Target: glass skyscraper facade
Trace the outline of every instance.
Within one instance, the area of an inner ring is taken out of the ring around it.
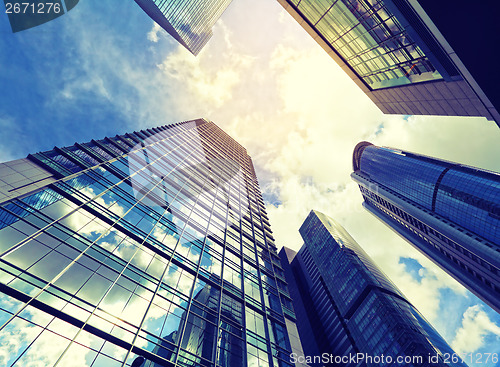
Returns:
[[[300,343],[296,334],[294,313],[252,162],[245,149],[212,122],[202,119],[120,135],[30,155],[25,159],[0,164],[0,345],[0,366],[131,366],[135,367],[168,366],[290,366],[289,355]]]
[[[488,86],[489,82],[483,82],[484,67],[475,63],[464,64],[436,25],[439,19],[429,17],[418,1],[402,0],[277,0],[325,50],[384,113],[414,115],[438,115],[483,116],[500,124],[500,115],[491,100],[497,101],[498,93]],[[459,19],[467,18],[467,6],[456,5],[465,15]],[[442,13],[446,13],[450,4],[441,4]],[[461,50],[460,55],[468,56],[472,49]],[[451,23],[456,28],[461,27],[460,23],[454,23],[448,19],[446,25]],[[474,76],[481,80],[480,86]],[[488,90],[488,97],[483,90]],[[488,12],[488,8],[481,11]]]
[[[317,356],[315,349],[330,356],[328,363],[322,362],[313,365],[364,366],[399,365],[410,366],[466,366],[462,361],[445,362],[446,356],[454,353],[442,338],[377,266],[340,224],[323,214],[312,210],[299,230],[305,243],[297,253],[285,248],[279,252],[296,308],[299,332],[303,341],[304,353]],[[310,334],[309,343],[305,343],[305,336]]]
[[[480,169],[396,149],[375,146],[367,142],[361,142],[355,147],[353,155],[353,172],[351,176],[359,185],[364,201],[363,206],[380,219],[498,312],[500,312],[500,174]]]
[[[192,53],[196,56],[201,50],[212,36],[212,27],[233,0],[135,0],[138,5],[160,26],[164,29],[175,39]]]
[[[433,64],[404,27],[383,1],[339,1],[291,0],[291,2],[332,46],[363,81],[373,89],[420,82],[420,81],[443,79]]]

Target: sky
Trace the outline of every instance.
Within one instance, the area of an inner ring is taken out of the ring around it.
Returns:
[[[277,244],[298,250],[302,244],[298,229],[312,208],[339,221],[458,353],[492,353],[500,351],[500,316],[361,207],[362,199],[358,187],[350,178],[353,148],[359,141],[366,140],[376,145],[389,146],[500,172],[500,131],[495,123],[482,118],[384,115],[321,48],[275,0],[234,0],[214,28],[214,36],[196,58],[153,22],[134,2],[86,0],[60,18],[35,28],[12,34],[6,15],[0,16],[0,162],[22,158],[32,153],[145,128],[203,117],[213,121],[245,147],[253,160]],[[472,366],[500,366],[490,363],[468,363]]]

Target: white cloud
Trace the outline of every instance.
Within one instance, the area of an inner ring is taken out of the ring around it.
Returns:
[[[84,210],[80,209],[73,213],[68,217],[63,220],[69,227],[83,235],[97,234],[104,235],[108,232],[116,233],[116,230],[103,221],[85,212]],[[94,202],[108,209],[119,217],[123,216],[125,212],[124,208],[117,203],[112,202],[108,203],[101,197],[96,197],[94,190],[89,186],[79,190],[89,198],[93,199]],[[65,212],[59,213],[60,217],[67,214],[74,209],[66,205],[64,208]]]
[[[0,365],[6,365],[12,363],[29,345],[29,348],[20,358],[17,362],[18,365],[29,367],[43,367],[54,363],[64,352],[70,341],[76,334],[78,329],[67,323],[56,319],[36,309],[29,307],[22,313],[22,317],[26,319],[16,318],[7,325],[0,333],[0,340],[2,340],[2,348],[0,348]],[[86,355],[90,352],[89,348],[92,340],[88,334],[82,332],[77,340],[81,345],[76,344],[68,349],[61,360],[63,366],[76,367],[86,366]],[[8,297],[2,296],[0,302],[3,306],[10,303]],[[45,331],[43,327],[47,328]]]
[[[214,27],[220,42],[210,45],[210,51],[203,50],[197,58],[190,54],[185,49],[178,47],[176,51],[170,54],[158,67],[162,72],[162,77],[169,81],[169,86],[176,89],[174,97],[178,103],[182,101],[182,97],[189,98],[191,102],[195,101],[197,105],[210,109],[221,107],[225,103],[231,100],[233,88],[241,81],[241,76],[252,63],[252,58],[233,49],[229,36],[230,32],[221,21]],[[213,57],[216,53],[217,58]]]
[[[232,101],[235,87],[240,87],[247,71],[255,59],[239,48],[235,49],[231,43],[231,32],[221,20],[215,25],[213,38],[197,57],[169,37],[160,37],[163,30],[155,23],[146,36],[150,43],[146,55],[131,55],[127,49],[122,47],[123,35],[111,32],[101,24],[90,24],[82,19],[78,21],[71,24],[72,30],[67,37],[78,34],[78,40],[71,39],[78,57],[61,72],[61,88],[55,93],[51,103],[55,105],[62,99],[65,105],[80,104],[90,99],[105,100],[109,109],[114,109],[120,118],[132,125],[134,129],[210,116],[224,104]],[[171,52],[160,58],[166,44]],[[144,63],[144,58],[151,59],[151,63]]]
[[[152,42],[155,43],[157,43],[159,39],[158,33],[164,30],[155,22],[151,30],[147,35],[147,39]]]
[[[500,343],[500,327],[491,321],[486,312],[482,310],[481,306],[475,305],[476,306],[469,307],[463,315],[462,326],[457,330],[455,338],[451,344],[453,349],[458,353],[462,353],[462,354],[475,352],[484,346],[485,338],[489,335],[495,335],[497,347]],[[496,352],[495,350],[487,351],[488,352]]]

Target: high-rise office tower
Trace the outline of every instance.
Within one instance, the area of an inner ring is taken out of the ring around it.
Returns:
[[[251,159],[245,149],[212,122],[201,119],[136,132],[30,155],[26,158],[0,165],[0,365],[120,366],[289,366],[289,354],[300,347],[290,300]]]
[[[450,347],[369,257],[341,225],[322,213],[312,210],[299,230],[304,242],[298,253],[284,247],[280,252],[280,256],[294,304],[297,317],[297,323],[305,354],[311,356],[321,356],[323,360],[312,361],[311,365],[366,366],[394,365],[417,366],[466,366],[461,360],[451,364],[445,363],[446,356],[454,354]]]
[[[134,0],[153,20],[189,51],[196,56],[201,50],[212,36],[212,27],[233,0]]]
[[[498,35],[496,15],[500,9],[498,2],[489,2],[487,6],[474,6],[465,1],[403,0],[277,0],[328,53],[379,108],[383,112],[388,114],[482,116],[495,121],[500,127],[500,94],[497,87],[500,82],[497,72],[492,72],[496,67],[495,49],[490,45],[495,43]]]
[[[367,142],[361,142],[355,147],[353,155],[353,172],[351,176],[359,185],[364,200],[363,206],[447,272],[498,312],[500,312],[500,174],[476,168],[395,149],[375,146]]]

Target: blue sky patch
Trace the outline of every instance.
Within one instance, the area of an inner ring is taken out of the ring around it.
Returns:
[[[406,257],[401,257],[399,261],[400,264],[404,264],[405,266],[405,270],[415,279],[419,282],[421,282],[421,281],[425,275],[425,268],[416,260],[412,258]]]

